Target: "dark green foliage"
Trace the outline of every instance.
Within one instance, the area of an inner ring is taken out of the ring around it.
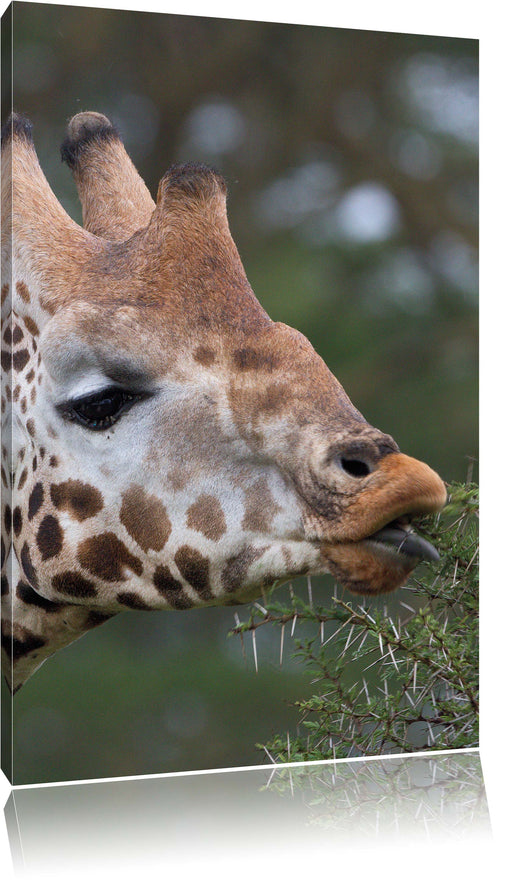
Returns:
[[[409,752],[427,749],[457,749],[478,745],[478,487],[471,483],[450,485],[448,504],[442,514],[424,519],[416,525],[435,544],[442,558],[437,566],[422,567],[410,580],[408,601],[399,601],[396,611],[361,602],[354,596],[340,598],[335,595],[329,608],[304,601],[291,591],[290,602],[254,607],[250,619],[235,629],[238,634],[271,625],[284,629],[289,622],[294,625],[296,652],[313,675],[316,692],[311,697],[295,703],[300,715],[296,737],[276,735],[270,743],[260,746],[274,762],[305,761]]]

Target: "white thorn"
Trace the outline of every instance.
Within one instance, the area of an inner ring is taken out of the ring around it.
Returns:
[[[255,630],[253,630],[252,634],[253,650],[255,666],[256,673],[258,673],[258,661],[257,656],[256,641],[256,637]]]

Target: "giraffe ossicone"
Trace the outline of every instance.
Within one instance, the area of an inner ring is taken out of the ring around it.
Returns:
[[[259,596],[265,587],[300,574],[330,572],[353,592],[371,594],[391,591],[402,584],[419,560],[436,554],[411,531],[412,516],[439,510],[445,503],[445,484],[428,466],[401,453],[393,439],[367,424],[304,335],[269,318],[252,292],[227,224],[225,181],[212,169],[196,164],[173,166],[161,179],[156,204],[125,151],[118,132],[103,115],[87,111],[71,119],[61,153],[73,172],[83,209],[83,228],[72,221],[55,197],[38,163],[28,120],[12,114],[2,137],[2,310],[3,421],[2,634],[5,676],[16,690],[48,656],[119,611],[236,604]]]

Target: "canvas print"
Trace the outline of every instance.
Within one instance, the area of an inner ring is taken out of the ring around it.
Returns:
[[[20,3],[5,13],[2,154],[2,529],[3,767],[13,784],[21,784],[476,746],[478,738],[478,491],[476,407],[477,43],[467,40]]]

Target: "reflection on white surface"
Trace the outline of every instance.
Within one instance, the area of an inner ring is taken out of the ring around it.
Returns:
[[[14,790],[4,808],[15,876],[61,872],[64,876],[123,870],[175,869],[203,859],[210,862],[224,855],[235,861],[281,849],[284,843],[297,862],[303,856],[322,855],[362,844],[365,848],[391,842],[411,844],[454,842],[465,844],[489,836],[490,826],[479,754],[474,752],[427,756],[261,768],[239,771]]]

